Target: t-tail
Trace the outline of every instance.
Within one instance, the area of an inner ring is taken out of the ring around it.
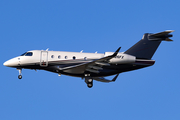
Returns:
[[[137,59],[151,59],[158,47],[162,41],[173,41],[168,37],[172,37],[171,32],[174,32],[174,30],[169,30],[162,32],[153,34],[149,33],[146,33],[144,34],[142,39],[137,43],[126,51],[124,52],[127,54],[131,55],[136,56]]]

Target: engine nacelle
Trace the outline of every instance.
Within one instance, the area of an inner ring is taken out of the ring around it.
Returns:
[[[111,61],[108,63],[113,64],[123,64],[130,63],[134,63],[136,59],[136,57],[134,56],[122,53],[118,53],[117,56],[109,60]],[[113,52],[105,52],[105,56],[109,56],[115,53]]]

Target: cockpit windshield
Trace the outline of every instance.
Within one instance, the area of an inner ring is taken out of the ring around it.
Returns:
[[[26,52],[21,55],[22,56],[23,56],[28,52]]]
[[[26,52],[21,55],[22,56],[32,56],[33,54],[33,52]]]

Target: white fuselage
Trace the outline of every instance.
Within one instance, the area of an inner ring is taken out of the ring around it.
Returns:
[[[31,50],[33,51],[29,51],[24,55],[13,58],[9,60],[4,63],[5,66],[14,67],[22,67],[28,65],[28,66],[33,65],[38,65],[42,67],[47,67],[49,63],[50,64],[53,65],[66,64],[70,64],[77,63],[75,64],[81,63],[88,62],[113,54],[113,52],[106,52],[105,54],[99,53],[91,53],[73,52],[53,51],[35,50]],[[109,61],[110,64],[115,64],[130,63],[135,62],[136,58],[133,56],[121,53],[117,53],[119,54],[114,58]],[[26,54],[28,53],[33,53],[30,55]]]

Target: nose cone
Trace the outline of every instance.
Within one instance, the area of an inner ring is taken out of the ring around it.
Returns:
[[[3,63],[4,66],[8,66],[8,61],[7,61]]]
[[[10,67],[14,67],[18,66],[18,59],[16,58],[12,58],[14,59],[11,59],[3,63],[4,66]]]

